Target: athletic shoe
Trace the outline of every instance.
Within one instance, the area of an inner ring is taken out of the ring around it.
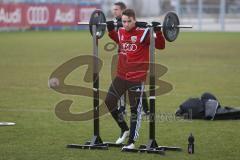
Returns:
[[[124,143],[125,139],[129,136],[129,130],[122,132],[120,136],[115,143],[117,144],[121,144]]]
[[[134,143],[131,143],[127,145],[123,147],[122,146],[122,150],[127,149],[135,149],[135,147]]]

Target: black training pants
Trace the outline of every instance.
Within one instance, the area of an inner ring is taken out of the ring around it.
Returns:
[[[117,103],[121,96],[127,91],[128,91],[128,95],[129,97],[131,114],[130,121],[130,128],[129,143],[131,143],[135,142],[138,137],[138,131],[140,127],[141,121],[142,100],[142,97],[144,88],[144,84],[141,82],[132,82],[116,77],[113,81],[108,91],[107,98],[106,96],[105,103],[111,114],[121,129],[122,132],[128,130],[129,130],[128,126],[122,115],[118,110],[117,107]]]

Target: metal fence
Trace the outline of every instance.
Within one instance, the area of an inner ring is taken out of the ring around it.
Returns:
[[[237,2],[239,1],[225,0],[216,0],[215,3],[209,4],[202,0],[193,0],[196,2],[192,4],[187,4],[179,5],[179,14],[182,19],[184,23],[191,23],[195,26],[195,30],[202,31],[240,31],[240,3]]]
[[[162,19],[165,13],[169,11],[175,11],[179,16],[182,23],[191,24],[194,26],[193,30],[196,31],[240,31],[240,0],[147,0],[149,1],[143,0],[125,0],[125,1],[129,7],[135,9],[137,13],[138,17],[141,17],[146,20],[158,19]],[[107,4],[112,4],[107,2],[111,2],[111,0],[102,0]],[[109,8],[110,6],[104,8]],[[109,13],[107,10],[105,12]]]

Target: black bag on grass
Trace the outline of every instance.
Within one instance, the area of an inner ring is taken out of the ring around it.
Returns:
[[[187,119],[202,119],[204,116],[204,105],[202,101],[200,100],[202,99],[196,98],[190,98],[185,101],[179,106],[179,110],[177,110],[176,115],[178,116],[182,116]]]
[[[240,119],[240,110],[232,107],[221,107],[221,106],[218,100],[213,94],[209,93],[203,93],[200,98],[190,98],[183,102],[179,107],[179,108],[176,113],[176,116],[181,116],[185,118],[186,119],[194,119],[219,120],[236,119]]]

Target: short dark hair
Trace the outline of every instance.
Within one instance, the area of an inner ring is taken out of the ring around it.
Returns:
[[[121,10],[125,10],[127,8],[125,4],[126,3],[121,2],[117,2],[113,4],[119,6],[120,6]]]
[[[135,15],[135,11],[132,9],[125,9],[122,14],[123,15],[130,17],[133,17],[133,19],[136,19]]]

